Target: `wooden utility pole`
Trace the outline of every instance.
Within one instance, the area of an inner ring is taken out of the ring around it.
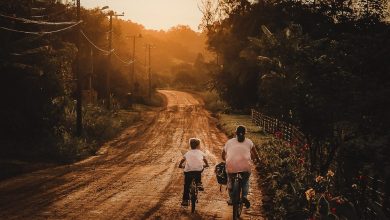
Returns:
[[[76,62],[76,70],[77,90],[76,94],[77,104],[76,109],[77,119],[76,126],[77,136],[81,136],[83,128],[82,123],[82,80],[80,68],[80,25],[78,25],[76,29],[77,31],[77,42],[76,42],[78,50]],[[77,0],[77,21],[81,21],[80,10],[80,0]]]
[[[134,94],[135,90],[135,87],[137,79],[136,80],[135,67],[135,52],[136,42],[136,38],[142,38],[142,36],[140,33],[139,35],[135,35],[127,36],[128,38],[132,38],[133,40],[132,56],[131,73],[130,77],[132,86],[132,91]]]
[[[90,52],[90,68],[89,81],[88,85],[89,83],[89,93],[92,94],[92,92],[91,92],[93,88],[92,85],[92,79],[94,71],[94,58],[93,49],[91,45]],[[92,97],[90,97],[91,99],[89,100],[92,100]]]
[[[148,75],[150,77],[148,77],[149,79],[149,99],[151,102],[152,94],[152,86],[151,71],[151,46],[150,44],[148,45],[149,59]]]
[[[154,48],[156,48],[151,44],[146,44],[146,51],[148,54],[149,61],[148,64],[148,78],[149,84],[148,97],[151,102],[152,94],[152,81],[151,64],[151,49]],[[145,56],[145,68],[146,66],[146,54]]]
[[[114,15],[113,11],[110,11],[109,14],[109,37],[108,41],[109,45],[108,66],[106,77],[106,105],[107,109],[110,109],[111,107],[110,81],[111,62],[112,48],[112,16]]]
[[[107,72],[106,77],[106,103],[107,109],[110,109],[111,107],[111,100],[110,83],[110,76],[111,66],[112,48],[112,32],[113,34],[112,17],[115,16],[124,16],[124,14],[116,14],[112,11],[110,11],[108,15],[109,15],[109,43],[109,50],[108,61],[109,63]]]

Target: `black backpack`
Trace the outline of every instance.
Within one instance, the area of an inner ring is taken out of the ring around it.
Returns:
[[[218,183],[222,185],[226,185],[227,183],[227,174],[225,168],[225,162],[222,162],[220,163],[215,166],[215,172],[217,180]]]

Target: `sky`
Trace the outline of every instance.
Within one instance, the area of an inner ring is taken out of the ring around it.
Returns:
[[[172,27],[181,24],[190,26],[194,31],[198,31],[198,26],[202,18],[202,14],[197,7],[200,0],[81,0],[81,4],[83,7],[90,8],[108,6],[113,10],[118,13],[124,12],[125,16],[123,18],[144,25],[147,29],[162,30],[160,29],[167,30]]]

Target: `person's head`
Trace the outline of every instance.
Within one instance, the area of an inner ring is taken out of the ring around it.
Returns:
[[[200,140],[197,138],[190,138],[189,142],[191,149],[197,149],[200,145]]]
[[[246,127],[242,125],[238,125],[240,126],[237,126],[236,130],[236,134],[238,142],[244,142],[245,139]]]

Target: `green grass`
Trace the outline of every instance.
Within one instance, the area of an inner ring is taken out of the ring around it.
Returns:
[[[219,114],[218,116],[219,122],[218,126],[230,137],[233,137],[234,135],[235,130],[238,125],[244,125],[247,129],[247,134],[246,136],[253,141],[256,146],[260,145],[271,138],[271,137],[267,136],[263,129],[253,123],[250,115],[225,114]]]
[[[214,113],[219,112],[225,112],[228,110],[228,106],[227,105],[224,101],[220,99],[219,95],[214,91],[205,91],[201,92],[196,92],[203,100],[205,104],[205,108],[210,111]]]

